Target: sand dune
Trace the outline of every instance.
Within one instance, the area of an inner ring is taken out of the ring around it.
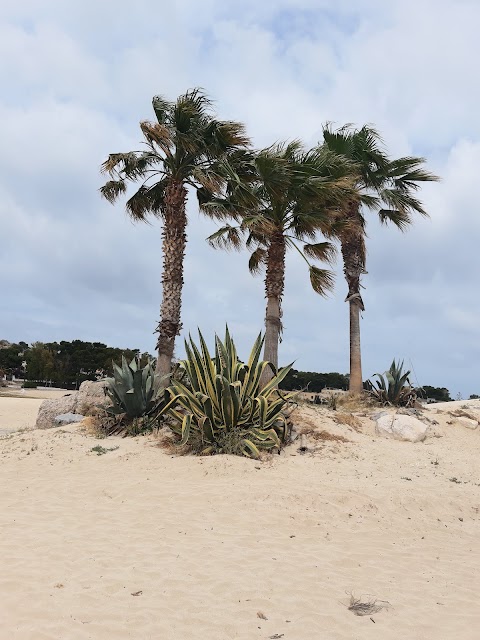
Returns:
[[[302,418],[334,433],[341,433],[351,442],[321,441],[313,454],[299,455],[296,444],[264,463],[226,456],[210,458],[175,457],[158,448],[155,438],[99,440],[85,434],[79,426],[13,434],[0,439],[2,566],[0,574],[0,601],[1,637],[10,640],[230,639],[281,638],[288,640],[340,639],[479,640],[480,634],[478,595],[480,588],[480,473],[478,461],[480,431],[447,424],[452,419],[443,409],[430,409],[429,415],[439,423],[425,443],[413,444],[375,438],[371,421],[363,417],[361,433],[334,423],[322,411],[308,408]],[[351,595],[387,601],[391,606],[369,616],[355,616],[347,607]],[[0,414],[19,410],[0,397]],[[90,450],[97,445],[116,449],[99,456]]]

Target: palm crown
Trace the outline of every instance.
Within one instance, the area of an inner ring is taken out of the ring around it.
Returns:
[[[250,159],[250,170],[243,171],[250,181],[249,189],[242,184],[242,193],[238,193],[237,185],[229,186],[227,195],[222,198],[212,198],[201,201],[202,210],[213,217],[221,218],[230,217],[238,222],[237,227],[227,223],[208,239],[214,247],[239,249],[245,243],[251,251],[249,266],[251,272],[255,274],[267,263],[269,245],[274,237],[280,235],[284,238],[286,248],[294,248],[306,261],[309,267],[311,284],[316,292],[324,295],[334,286],[331,272],[310,264],[308,258],[331,262],[335,254],[335,247],[329,242],[313,242],[320,233],[328,237],[333,237],[342,223],[334,220],[331,212],[344,203],[347,197],[356,198],[352,177],[353,163],[323,147],[306,152],[298,140],[288,143],[279,143],[252,155]],[[298,243],[305,243],[304,247],[300,248]]]
[[[216,120],[212,115],[211,102],[200,89],[193,89],[182,95],[173,103],[160,96],[154,97],[152,102],[157,122],[143,121],[140,125],[144,138],[145,150],[111,154],[102,166],[103,172],[110,173],[111,179],[100,190],[103,196],[112,203],[127,190],[127,182],[142,182],[140,188],[126,203],[127,212],[134,220],[144,220],[147,214],[162,215],[164,209],[165,191],[170,181],[215,192],[221,189],[230,170],[227,156],[247,145],[249,141],[242,124],[236,122]]]
[[[412,222],[412,214],[417,213],[424,216],[428,216],[421,203],[413,194],[420,188],[422,182],[437,181],[438,177],[423,168],[425,158],[405,156],[392,161],[388,157],[383,147],[383,141],[379,133],[372,127],[366,125],[357,130],[348,124],[334,131],[329,124],[323,128],[324,144],[332,151],[352,161],[357,167],[356,185],[362,196],[362,202],[368,208],[377,210],[381,223],[392,223],[403,232]],[[364,223],[361,208],[358,213]]]

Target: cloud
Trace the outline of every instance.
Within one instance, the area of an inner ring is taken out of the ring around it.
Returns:
[[[477,35],[480,7],[473,1],[359,0],[275,0],[226,3],[219,0],[156,3],[151,0],[73,4],[57,0],[5,2],[0,30],[0,53],[9,63],[0,69],[0,272],[5,275],[0,299],[1,337],[13,340],[91,339],[153,351],[161,290],[161,242],[159,225],[131,225],[120,203],[113,208],[98,197],[100,163],[111,152],[137,148],[141,139],[138,121],[152,117],[151,97],[158,92],[172,98],[191,86],[204,86],[215,100],[219,116],[244,121],[257,147],[297,136],[314,145],[325,121],[376,123],[392,155],[426,154],[431,169],[443,176],[442,184],[426,186],[420,193],[432,220],[419,220],[406,235],[381,226],[369,215],[368,264],[363,325],[364,375],[386,368],[394,356],[410,358],[421,383],[448,386],[453,393],[479,393],[478,361],[480,304],[476,297],[480,269],[475,258],[480,228],[476,192],[476,171],[480,158],[480,127],[476,106],[480,99],[480,80],[476,70]],[[199,325],[207,337],[228,323],[246,352],[263,323],[264,296],[262,279],[249,276],[246,255],[212,251],[203,240],[216,226],[199,216],[194,199],[189,203],[189,241],[185,265],[184,330],[193,332]],[[324,301],[311,291],[303,263],[294,256],[288,257],[281,358],[304,370],[348,370],[348,315],[341,266],[334,296]]]

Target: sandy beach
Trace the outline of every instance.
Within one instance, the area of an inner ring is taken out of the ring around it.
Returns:
[[[480,468],[478,462],[480,428],[473,430],[456,424],[449,412],[466,402],[432,406],[427,410],[434,428],[422,444],[376,438],[371,419],[360,416],[361,426],[356,430],[345,424],[336,424],[326,410],[308,406],[300,411],[299,422],[341,439],[315,439],[316,448],[301,456],[296,442],[279,455],[262,462],[226,456],[206,458],[177,457],[160,448],[155,437],[99,439],[87,434],[81,424],[43,431],[31,430],[4,434],[0,441],[2,568],[0,575],[0,601],[1,637],[10,640],[236,639],[333,640],[395,639],[410,640],[478,640],[480,634],[478,595],[480,588]],[[0,429],[33,427],[40,399],[0,397]],[[384,608],[367,616],[357,616],[348,609],[351,594],[358,599],[383,601]],[[91,450],[98,445],[110,450],[101,456]],[[479,402],[468,402],[470,409],[480,411]]]

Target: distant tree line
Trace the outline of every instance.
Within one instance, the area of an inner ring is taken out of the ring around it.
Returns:
[[[140,354],[139,349],[124,349],[109,347],[101,342],[85,342],[78,339],[71,342],[65,341],[48,343],[36,342],[29,345],[25,342],[12,344],[0,340],[0,375],[14,376],[43,384],[67,388],[74,388],[80,385],[84,380],[94,380],[103,375],[112,375],[112,360],[119,362],[123,354],[129,361],[136,356],[141,356],[142,366],[150,356],[146,353]]]
[[[123,349],[111,347],[99,342],[86,342],[79,340],[47,343],[35,342],[30,345],[26,342],[10,343],[5,340],[0,340],[0,378],[5,375],[23,378],[43,384],[67,388],[75,388],[86,380],[94,380],[103,375],[112,376],[112,361],[120,362],[122,354],[129,360],[140,355],[142,367],[152,356],[146,352],[141,354],[138,349]],[[281,388],[286,391],[303,390],[318,394],[324,388],[349,390],[349,375],[336,372],[325,373],[307,372],[292,369],[281,384]],[[420,397],[433,399],[439,402],[451,401],[450,393],[447,388],[424,385],[416,391]],[[480,398],[478,394],[471,394],[470,399]]]
[[[435,400],[439,402],[445,402],[453,400],[450,396],[449,390],[446,388],[440,388],[434,387],[427,385],[423,385],[421,388],[417,389],[418,396],[421,398],[430,398]]]
[[[349,382],[349,376],[335,372],[329,373],[305,372],[292,369],[288,374],[280,386],[284,390],[290,391],[297,390],[304,390],[315,393],[319,392],[325,388],[331,388],[348,390]]]

